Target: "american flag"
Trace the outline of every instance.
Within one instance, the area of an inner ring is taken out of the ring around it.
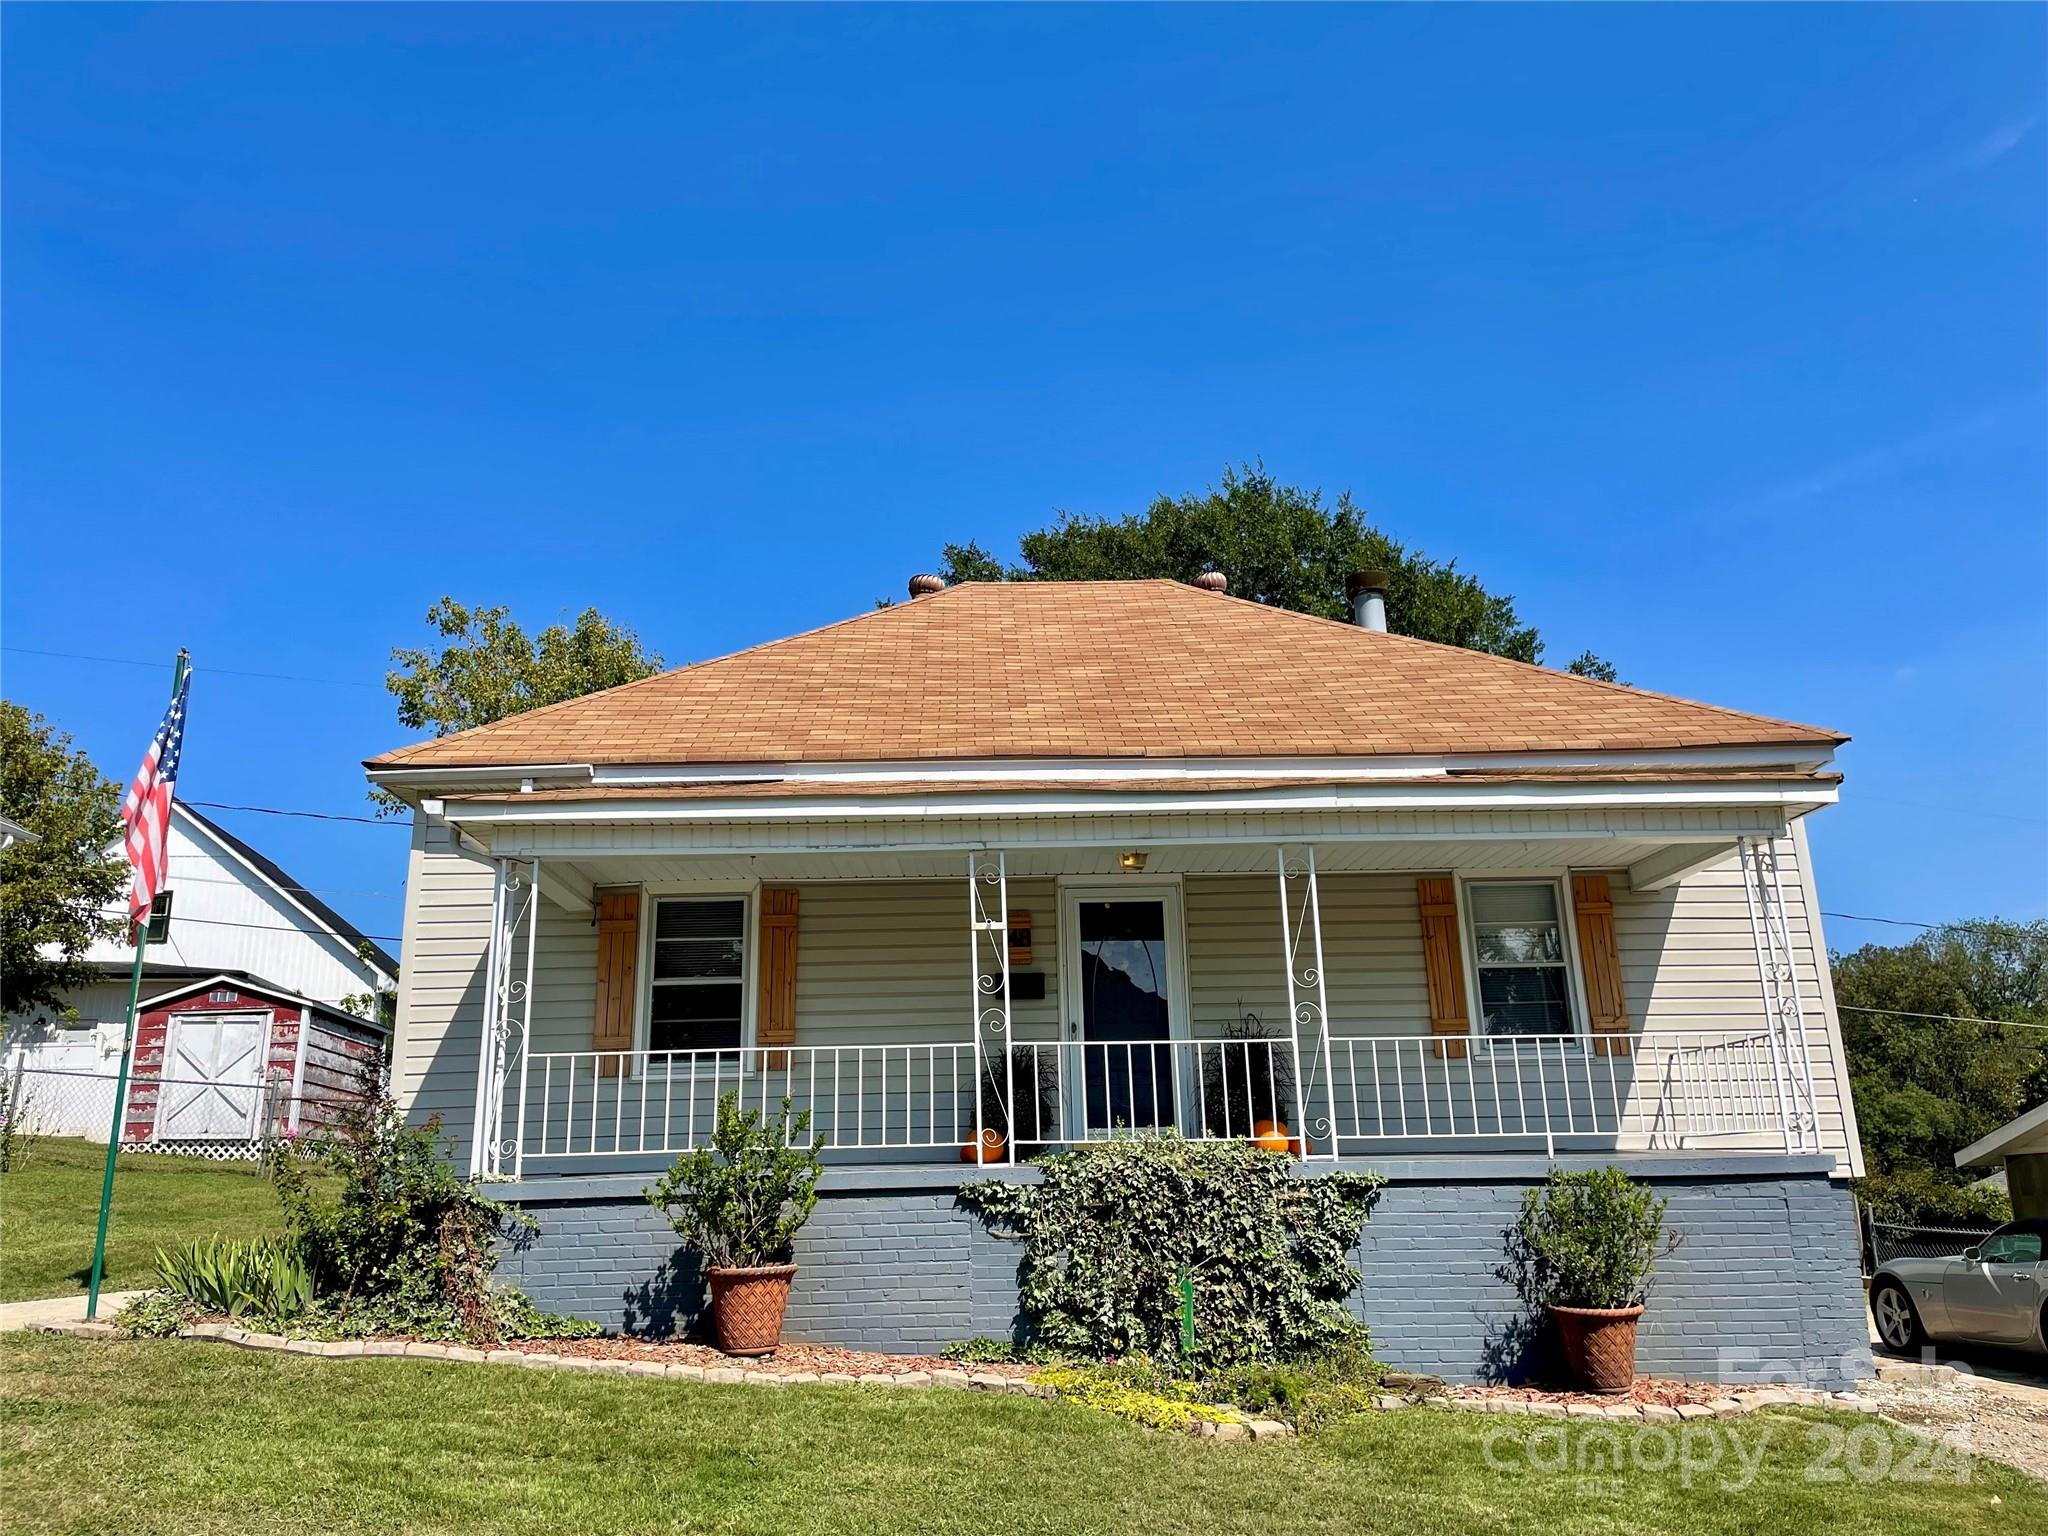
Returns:
[[[190,677],[189,667],[180,680],[178,690],[155,734],[123,804],[121,817],[126,829],[124,844],[126,856],[134,871],[129,904],[132,921],[144,921],[165,877],[170,809],[182,745]]]

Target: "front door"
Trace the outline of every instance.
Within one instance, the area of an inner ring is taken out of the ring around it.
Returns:
[[[1088,888],[1071,892],[1066,928],[1072,962],[1063,965],[1069,1054],[1069,1118],[1092,1138],[1124,1130],[1158,1130],[1179,1125],[1172,1041],[1184,1034],[1184,991],[1180,974],[1178,892],[1164,887],[1138,891]]]
[[[160,1140],[245,1140],[256,1136],[268,1017],[262,1014],[231,1015],[172,1015],[160,1088],[157,1136]]]

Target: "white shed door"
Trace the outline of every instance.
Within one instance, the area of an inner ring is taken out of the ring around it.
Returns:
[[[260,1087],[268,1030],[268,1018],[260,1013],[210,1016],[175,1015],[170,1026],[159,1098],[158,1139],[250,1139],[258,1133]]]

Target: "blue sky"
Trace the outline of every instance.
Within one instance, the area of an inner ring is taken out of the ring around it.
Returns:
[[[182,793],[197,799],[360,814],[360,758],[405,740],[377,679],[437,596],[505,602],[532,624],[594,603],[680,663],[862,611],[959,537],[1004,550],[1058,509],[1121,514],[1255,456],[1285,480],[1352,492],[1392,533],[1513,593],[1559,663],[1591,645],[1639,684],[1849,731],[1847,803],[1813,820],[1824,907],[1906,919],[2048,914],[2048,13],[2037,7],[1249,9],[12,7],[4,13],[4,693],[59,720],[119,779],[141,754],[181,642],[198,665]],[[384,827],[226,817],[374,933],[397,933],[404,835]],[[1838,947],[1913,932],[1836,920]]]

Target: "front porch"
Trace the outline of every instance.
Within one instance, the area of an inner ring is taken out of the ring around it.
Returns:
[[[1310,837],[1023,839],[1006,848],[777,848],[709,853],[601,848],[575,828],[487,827],[491,887],[470,1165],[485,1178],[523,1181],[650,1173],[709,1139],[721,1095],[770,1112],[788,1099],[838,1168],[975,1161],[1012,1166],[1044,1150],[1130,1133],[1259,1139],[1312,1165],[1364,1159],[1815,1154],[1835,1150],[1814,1055],[1828,1038],[1814,1009],[1813,945],[1782,818],[1696,811],[1678,828],[1648,816],[1559,827],[1521,816],[1520,835],[1347,836],[1323,825]],[[707,935],[713,907],[734,925]]]

